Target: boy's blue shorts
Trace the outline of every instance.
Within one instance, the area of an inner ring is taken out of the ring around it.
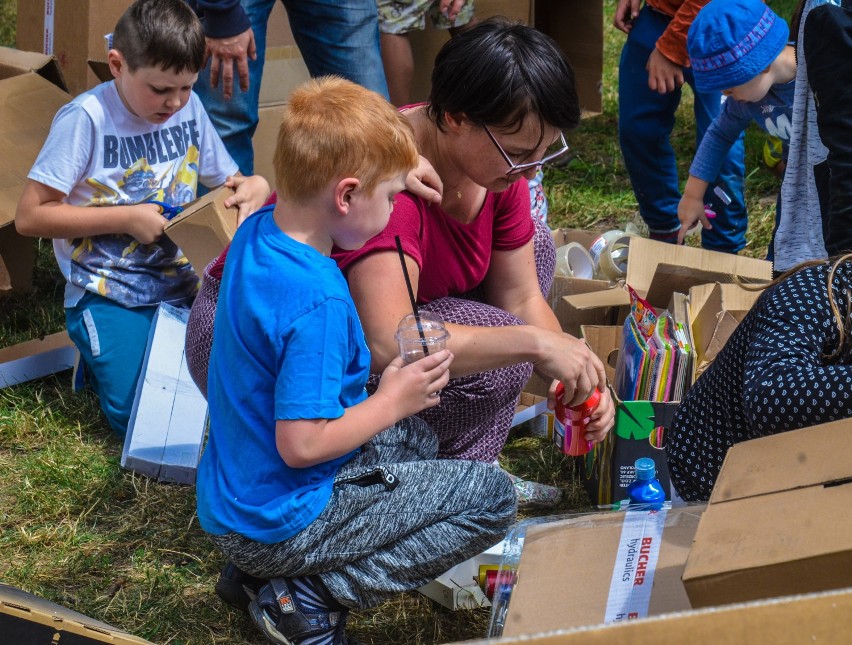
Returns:
[[[151,323],[158,306],[128,308],[88,291],[74,308],[66,308],[66,323],[69,336],[80,352],[87,380],[99,397],[101,408],[114,432],[121,438],[125,437],[148,339]]]

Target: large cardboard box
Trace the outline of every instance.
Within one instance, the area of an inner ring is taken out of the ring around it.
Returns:
[[[16,291],[26,291],[31,285],[34,253],[33,249],[34,241],[18,235],[13,225],[15,211],[28,174],[45,140],[56,111],[72,98],[64,91],[64,82],[56,60],[50,56],[0,47],[0,147],[8,153],[0,156],[0,294]]]
[[[275,190],[275,175],[273,165],[273,158],[281,122],[282,104],[264,106],[259,109],[259,122],[252,140],[254,155],[254,173],[264,177],[269,183],[272,189]]]
[[[231,188],[219,187],[187,205],[181,213],[166,225],[165,232],[181,249],[200,276],[209,262],[218,257],[233,237],[237,227],[238,208],[225,208],[224,201],[235,193]]]
[[[162,303],[153,320],[121,457],[121,467],[167,482],[194,484],[206,430],[207,402],[189,375],[184,349],[188,311]]]
[[[656,511],[640,510],[601,514],[587,513],[555,521],[537,519],[517,527],[506,536],[508,545],[502,566],[515,569],[516,581],[509,594],[504,593],[495,599],[489,635],[519,636],[575,627],[623,622],[642,617],[689,609],[689,603],[680,578],[704,505],[690,505]],[[519,533],[523,539],[522,544],[516,545]]]
[[[721,643],[742,644],[800,645],[810,643],[846,643],[852,630],[852,588],[840,591],[826,592],[688,611],[683,611],[607,625],[590,626],[495,639],[465,641],[465,645],[512,645],[517,644],[556,645],[717,645]]]
[[[852,471],[852,420],[844,420],[744,442],[733,446],[727,454],[684,570],[683,578],[692,606],[699,607],[850,587],[852,583]]]
[[[110,643],[114,645],[152,645],[150,642],[117,629],[109,625],[14,587],[0,583],[0,641],[9,645],[43,645],[65,643],[76,645],[93,645],[99,643]]]
[[[603,64],[603,0],[585,0],[581,2],[566,2],[562,0],[477,0],[475,6],[476,17],[481,20],[497,15],[536,26],[540,30],[552,37],[563,50],[574,68],[581,108],[588,113],[600,113],[602,108],[601,88]],[[427,19],[427,29],[413,33],[409,36],[414,54],[414,76],[412,86],[412,102],[425,101],[429,95],[431,74],[436,54],[449,37],[448,31],[434,29]]]
[[[52,0],[45,2],[38,0],[17,0],[16,47],[21,50],[33,51],[56,56],[70,93],[76,95],[98,84],[99,80],[88,64],[89,59],[104,60],[106,46],[105,35],[112,32],[118,19],[131,4],[131,0]]]

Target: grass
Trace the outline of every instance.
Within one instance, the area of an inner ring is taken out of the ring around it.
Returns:
[[[243,615],[223,607],[212,590],[222,560],[197,525],[192,487],[164,485],[119,469],[121,446],[111,435],[91,394],[70,394],[70,376],[66,373],[0,391],[0,580],[161,644],[255,644],[262,640]],[[621,158],[616,135],[616,66],[623,35],[608,26],[615,1],[606,0],[604,113],[585,120],[570,140],[578,155],[565,170],[547,170],[551,225],[602,230],[632,220],[637,208]],[[403,594],[370,611],[359,612],[351,618],[352,633],[366,643],[443,643],[480,637],[486,632],[487,611],[449,612],[416,593]],[[47,241],[39,241],[33,293],[5,298],[0,307],[0,348],[64,328],[61,305],[63,284]],[[559,514],[589,508],[572,462],[538,438],[517,434],[507,443],[502,463],[516,474],[560,486],[565,495]],[[769,237],[778,181],[759,166],[763,136],[753,128],[747,138],[748,169],[747,198],[751,215],[746,254],[763,257]],[[683,179],[693,151],[693,127],[688,89],[673,137]],[[0,44],[14,46],[14,0],[0,0]],[[771,2],[780,15],[789,17],[794,0]]]

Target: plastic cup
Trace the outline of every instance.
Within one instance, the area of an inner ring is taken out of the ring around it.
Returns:
[[[430,312],[421,312],[419,316],[420,322],[419,328],[414,314],[408,314],[400,321],[395,337],[399,347],[400,356],[408,363],[413,363],[426,355],[435,353],[445,348],[446,342],[450,335],[446,329],[440,316]]]

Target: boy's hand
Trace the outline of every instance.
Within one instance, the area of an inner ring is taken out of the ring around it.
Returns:
[[[678,235],[678,243],[682,244],[686,236],[696,223],[700,221],[702,225],[705,229],[712,229],[712,225],[709,220],[706,214],[703,199],[696,199],[686,194],[684,194],[679,203],[678,208],[678,215],[681,225]]]
[[[457,17],[461,10],[468,0],[440,0],[439,5],[439,9],[440,13],[446,16],[449,21],[454,21]]]
[[[436,405],[440,402],[439,392],[449,382],[449,368],[454,355],[448,350],[444,349],[407,365],[400,357],[395,358],[383,372],[378,388],[373,396],[384,398],[389,406],[397,410],[398,419],[405,418]]]
[[[270,187],[266,179],[259,175],[246,176],[240,174],[226,178],[225,186],[235,189],[235,194],[227,198],[224,203],[225,207],[238,206],[238,211],[237,227],[241,224],[247,217],[263,206],[270,194]]]
[[[126,207],[128,211],[127,223],[125,232],[143,244],[151,244],[159,240],[168,221],[163,215],[159,206],[152,203],[145,202]]]
[[[652,91],[656,91],[660,94],[665,94],[673,91],[681,87],[684,83],[683,70],[680,65],[670,60],[655,48],[650,55],[646,65],[649,77],[648,82],[649,87]]]
[[[600,400],[597,406],[590,416],[586,427],[587,431],[584,437],[586,440],[594,443],[599,443],[604,440],[607,434],[614,425],[615,411],[615,406],[608,387],[602,387]]]

